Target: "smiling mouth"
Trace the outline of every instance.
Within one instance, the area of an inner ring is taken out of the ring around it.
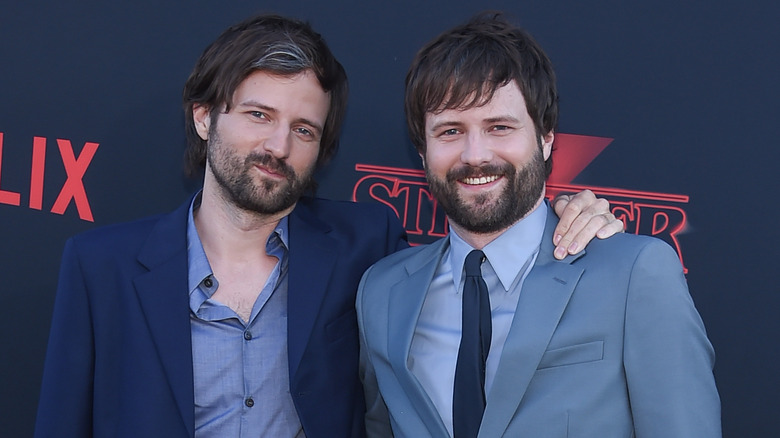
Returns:
[[[275,178],[282,178],[282,175],[277,171],[264,166],[258,165],[253,166],[264,174]]]
[[[246,157],[246,163],[251,165],[264,174],[272,178],[283,179],[288,178],[292,171],[283,161],[275,158],[268,154],[256,154]]]
[[[490,183],[498,179],[500,175],[489,175],[491,176],[473,177],[469,177],[459,180],[463,183],[467,185],[482,185]]]
[[[254,164],[255,169],[259,170],[263,174],[269,177],[276,179],[284,179],[288,177],[288,174],[284,168],[280,168],[279,166],[275,166],[271,164],[259,163]]]

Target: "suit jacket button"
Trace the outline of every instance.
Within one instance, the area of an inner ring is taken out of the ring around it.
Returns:
[[[247,331],[245,331],[244,334],[244,339],[248,341],[252,339],[252,335],[251,332]]]
[[[254,406],[254,402],[252,398],[250,397],[245,400],[245,405],[250,408]]]

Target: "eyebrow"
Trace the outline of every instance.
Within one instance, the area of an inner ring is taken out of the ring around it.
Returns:
[[[455,127],[462,126],[461,122],[445,120],[437,123],[430,127],[429,131],[433,132],[445,127]]]
[[[520,120],[513,116],[507,115],[501,115],[499,116],[492,117],[485,119],[483,119],[483,123],[494,123],[505,122],[520,123]],[[462,126],[463,122],[448,120],[443,120],[431,126],[430,131],[436,131],[442,128],[447,127],[455,127]]]
[[[275,108],[267,105],[253,100],[250,100],[239,103],[237,106],[252,107],[257,108],[270,113],[276,113],[279,111]],[[318,135],[321,135],[324,129],[320,124],[306,118],[301,117],[293,120],[294,123],[302,123],[308,125],[316,131]]]
[[[520,120],[515,117],[508,115],[501,115],[503,116],[498,116],[489,118],[484,120],[484,122],[490,123],[505,122],[520,123]]]

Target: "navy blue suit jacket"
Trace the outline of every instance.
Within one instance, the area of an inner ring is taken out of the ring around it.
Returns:
[[[125,437],[193,437],[194,421],[193,380],[187,274],[188,267],[186,233],[188,202],[171,214],[92,230],[68,240],[64,250],[36,424],[36,436],[80,437],[84,436]],[[358,340],[354,299],[363,270],[382,257],[406,245],[404,233],[392,211],[377,205],[309,199],[302,199],[289,217],[288,351],[291,394],[305,432],[309,438],[363,436],[365,404],[358,376]]]

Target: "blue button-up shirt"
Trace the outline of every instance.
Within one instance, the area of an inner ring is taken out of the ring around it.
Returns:
[[[461,335],[462,313],[463,266],[467,255],[473,249],[452,229],[448,237],[449,245],[440,261],[426,296],[414,333],[410,349],[410,369],[421,384],[435,406],[451,436],[453,432],[452,407],[454,377]],[[483,248],[487,260],[481,265],[482,274],[489,291],[492,320],[492,339],[486,366],[485,394],[489,394],[518,303],[523,282],[538,254],[546,220],[547,210],[543,204]]]
[[[275,256],[278,261],[255,302],[249,319],[246,323],[229,307],[211,298],[219,286],[218,279],[214,276],[194,223],[193,213],[199,204],[199,195],[190,208],[188,223],[189,296],[193,362],[195,412],[195,436],[210,437],[304,437],[303,431],[290,394],[287,349],[287,268],[288,236],[287,217],[283,218],[265,244],[267,254]]]

